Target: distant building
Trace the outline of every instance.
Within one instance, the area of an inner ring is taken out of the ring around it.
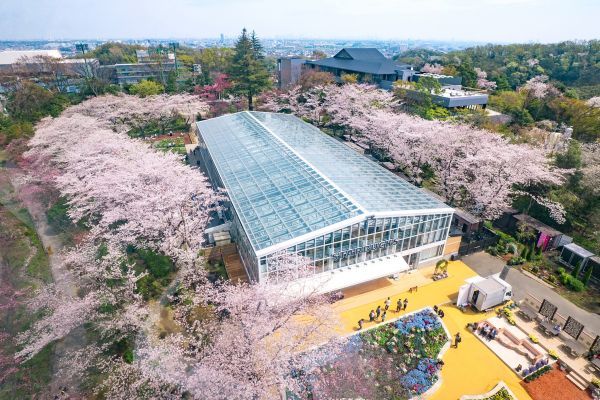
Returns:
[[[466,89],[462,87],[462,78],[458,77],[438,74],[419,72],[410,77],[408,81],[417,82],[423,78],[432,78],[439,82],[441,86],[441,91],[436,93],[434,92],[431,93],[431,99],[434,104],[447,108],[468,108],[472,109],[477,108],[486,108],[488,100],[488,94],[482,91],[471,89]],[[407,97],[417,101],[423,98],[425,94],[419,91],[411,89],[407,87]]]
[[[301,58],[293,57],[286,58],[278,58],[278,87],[281,89],[288,87],[295,84],[299,81],[303,66],[306,62],[306,60]]]
[[[332,73],[340,83],[344,74],[356,74],[359,82],[373,83],[384,89],[391,90],[395,81],[418,82],[420,78],[429,77],[436,79],[442,85],[442,90],[438,93],[431,93],[432,103],[448,108],[486,108],[488,96],[484,91],[467,90],[462,87],[462,78],[451,76],[417,72],[411,65],[398,63],[385,57],[380,51],[374,48],[344,48],[332,57],[314,61],[305,61],[306,67]],[[407,87],[407,96],[417,101],[424,97],[424,93],[412,90]]]
[[[4,51],[0,51],[0,72],[20,72],[27,69],[29,64],[35,64],[35,66],[39,66],[39,62],[33,62],[33,60],[43,57],[54,59],[62,59],[61,51],[55,50],[6,50]]]
[[[160,61],[167,62],[174,62],[175,58],[175,54],[170,52],[166,53],[159,54],[155,52],[150,52],[152,51],[141,49],[143,50],[136,50],[136,57],[138,63],[151,63]]]
[[[98,60],[91,58],[87,59],[79,58],[63,58],[59,50],[34,50],[14,51],[0,51],[0,72],[7,82],[15,82],[22,79],[28,79],[45,88],[52,88],[61,92],[72,93],[78,93],[82,82],[82,78],[94,76],[99,66]],[[9,83],[2,88],[7,92],[15,90],[17,86]]]
[[[114,69],[114,74],[112,74],[114,83],[121,85],[131,84],[135,84],[145,79],[152,79],[160,82],[166,79],[167,75],[172,71],[175,71],[175,62],[167,62],[163,63],[151,62],[145,62],[143,63],[117,64],[108,67]]]
[[[391,89],[394,81],[401,80],[407,81],[415,72],[412,66],[407,64],[399,64],[394,61],[387,58],[378,50],[374,48],[344,48],[332,57],[313,61],[306,61],[307,68],[311,68],[326,72],[332,73],[335,77],[337,81],[341,81],[344,74],[357,74],[359,82],[367,82],[374,83],[385,89]]]
[[[21,59],[25,57],[30,58],[38,56],[43,56],[61,59],[63,54],[58,50],[4,50],[0,52],[0,65],[7,65],[17,63]]]

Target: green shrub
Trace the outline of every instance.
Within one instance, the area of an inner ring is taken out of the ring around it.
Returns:
[[[506,251],[507,253],[516,254],[518,253],[518,248],[516,244],[517,243],[511,242],[506,244]]]
[[[577,292],[581,292],[585,290],[585,285],[583,282],[576,278],[572,278],[567,282],[567,287],[571,290]]]
[[[530,382],[534,380],[551,371],[552,369],[551,365],[547,365],[528,375],[524,378],[525,382]]]
[[[594,264],[590,263],[585,273],[584,277],[583,282],[585,286],[589,286],[588,285],[593,273]]]
[[[580,261],[576,263],[575,267],[572,272],[572,276],[576,278],[578,278],[579,277],[582,265],[581,261]]]
[[[521,253],[521,257],[524,259],[529,261],[531,259],[528,247],[524,247],[522,252]]]
[[[173,268],[173,264],[170,258],[164,255],[158,254],[150,250],[140,249],[142,250],[137,250],[137,255],[141,261],[145,264],[146,268],[151,275],[155,278],[163,278],[169,275],[169,274]]]
[[[108,348],[109,353],[115,355],[121,356],[126,363],[131,364],[134,358],[133,347],[133,341],[128,338],[124,338],[120,340],[113,343]]]
[[[537,274],[539,271],[540,270],[539,267],[534,265],[533,267],[532,265],[531,272],[534,272],[532,273]]]
[[[535,244],[533,241],[528,249],[527,256],[528,257],[525,257],[527,261],[531,261],[533,258],[535,254]]]
[[[536,258],[538,259],[542,259],[542,247],[538,247],[536,250]]]
[[[497,256],[498,255],[498,251],[496,247],[489,246],[486,250],[489,254],[493,256]]]
[[[564,267],[559,267],[557,271],[558,274],[561,275],[565,273],[566,273],[566,271]]]
[[[68,208],[67,199],[64,197],[60,197],[57,202],[50,207],[47,212],[47,220],[50,225],[56,230],[66,230],[72,223],[72,221],[68,214]]]
[[[169,285],[171,272],[173,272],[175,268],[172,260],[168,257],[148,249],[137,249],[134,247],[128,247],[127,250],[130,260],[135,261],[136,265],[135,269],[138,274],[147,272],[148,274],[136,282],[137,290],[143,297],[146,300],[154,299],[161,295],[165,287]]]
[[[585,289],[585,285],[583,282],[569,274],[565,272],[562,272],[559,277],[560,282],[564,285],[570,290],[577,292],[581,292]]]
[[[524,263],[524,259],[520,257],[512,257],[508,262],[507,264],[512,266],[516,265],[520,265]]]

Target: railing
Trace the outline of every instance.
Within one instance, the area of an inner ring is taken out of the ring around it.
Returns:
[[[483,232],[492,234],[490,236],[484,237],[478,240],[462,241],[458,251],[459,256],[463,256],[484,250],[488,247],[496,245],[499,239],[499,237],[488,230],[484,228]]]

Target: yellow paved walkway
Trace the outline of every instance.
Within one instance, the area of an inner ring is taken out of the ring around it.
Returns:
[[[519,383],[519,378],[492,352],[471,333],[466,330],[466,323],[486,319],[485,313],[462,312],[450,303],[441,307],[445,313],[443,321],[452,335],[459,331],[463,339],[458,349],[450,348],[443,357],[445,365],[442,371],[442,386],[429,398],[436,400],[457,400],[464,394],[481,394],[491,390],[500,380],[504,381],[518,398],[518,400],[532,400]],[[392,302],[391,309],[395,310],[395,305],[398,298],[409,298],[407,313],[427,306],[440,305],[455,300],[460,287],[466,278],[476,275],[464,262],[450,262],[448,270],[450,277],[434,282],[430,279],[432,268],[416,271],[411,274],[402,276],[398,282],[383,280],[370,284],[368,291],[356,288],[346,291],[346,298],[334,304],[343,324],[343,333],[348,334],[356,332],[357,322],[361,317],[368,321],[368,313],[379,305],[383,306],[384,300],[390,295]],[[403,315],[392,312],[388,314],[388,321]],[[417,293],[408,293],[408,288],[418,285]],[[364,327],[372,325],[367,322]],[[492,311],[489,316],[495,315]]]

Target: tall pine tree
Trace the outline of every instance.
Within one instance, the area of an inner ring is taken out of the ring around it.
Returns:
[[[254,32],[249,36],[245,27],[236,43],[231,66],[229,70],[229,76],[232,82],[232,91],[247,98],[249,110],[253,110],[253,101],[254,97],[271,86],[271,82],[268,70],[264,61],[263,48]]]

